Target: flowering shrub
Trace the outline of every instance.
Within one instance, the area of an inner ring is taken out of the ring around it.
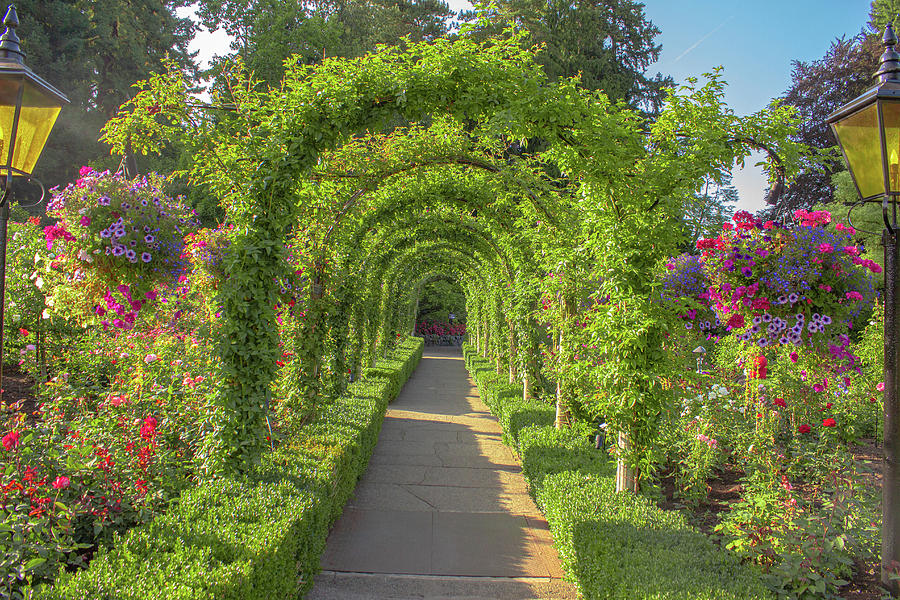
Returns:
[[[112,542],[113,534],[153,518],[187,485],[210,412],[208,394],[216,379],[209,377],[212,361],[208,346],[189,335],[140,327],[125,334],[94,336],[93,360],[64,364],[78,368],[54,376],[43,389],[46,398],[36,422],[26,424],[22,414],[5,424],[0,460],[9,466],[0,476],[0,537],[6,553],[0,565],[0,575],[10,594],[25,584],[38,584],[52,579],[60,565],[82,565],[92,548]],[[21,543],[3,537],[3,524],[23,533]],[[103,389],[96,384],[105,377],[109,382]]]

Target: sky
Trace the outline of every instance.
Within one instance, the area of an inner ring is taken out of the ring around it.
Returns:
[[[644,0],[646,17],[662,31],[655,41],[663,46],[660,59],[647,70],[652,75],[658,72],[673,76],[677,84],[692,76],[698,77],[718,66],[724,67],[724,78],[729,84],[726,93],[726,103],[739,115],[748,115],[762,109],[789,88],[793,60],[809,61],[822,58],[834,39],[843,36],[852,37],[860,32],[867,23],[870,0]],[[744,169],[734,171],[734,184],[740,195],[739,208],[755,212],[765,206],[764,197],[767,184],[761,169],[752,165],[764,158],[757,153],[749,158]],[[229,38],[222,32],[200,31],[190,48],[199,51],[198,59],[205,62],[215,55],[226,55],[229,51]],[[472,7],[466,0],[448,0],[452,10]]]

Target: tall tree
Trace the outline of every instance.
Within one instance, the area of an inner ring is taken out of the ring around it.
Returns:
[[[329,56],[356,57],[374,49],[379,44],[395,44],[406,35],[414,41],[430,40],[448,34],[448,18],[453,14],[444,0],[200,0],[198,13],[204,26],[214,29],[222,28],[235,39],[231,48],[259,78],[274,85],[282,78],[284,58],[297,54],[303,64],[314,64]]]
[[[802,117],[797,140],[820,149],[836,148],[837,142],[825,121],[828,115],[863,92],[875,83],[874,76],[883,49],[880,39],[887,22],[896,24],[900,11],[900,0],[873,0],[870,6],[868,28],[852,38],[843,37],[835,40],[823,58],[812,62],[794,61],[791,86],[781,99],[783,103],[794,106]],[[825,170],[807,169],[786,190],[772,212],[776,215],[784,215],[800,208],[810,208],[817,204],[827,204],[835,201],[833,176],[845,170],[842,160],[837,159]]]
[[[49,187],[62,184],[76,177],[80,165],[97,162],[116,163],[105,146],[98,142],[101,127],[131,95],[132,84],[163,68],[160,60],[167,55],[192,72],[197,71],[187,48],[194,31],[192,20],[177,17],[174,10],[187,4],[189,0],[19,0],[17,8],[21,23],[19,31],[23,47],[27,54],[26,64],[66,94],[72,103],[63,109],[34,174]]]
[[[877,68],[882,48],[877,36],[860,33],[857,37],[836,39],[823,58],[811,62],[793,61],[791,86],[780,100],[783,104],[795,107],[801,117],[796,140],[819,149],[835,148],[837,142],[825,121],[828,115],[863,92],[874,83],[873,75]],[[831,180],[833,174],[844,169],[842,161],[836,160],[824,171],[814,168],[807,169],[787,188],[774,208],[776,214],[786,214],[801,208],[810,208],[815,204],[832,202],[834,190]]]
[[[661,31],[646,17],[643,4],[632,0],[497,0],[488,4],[478,4],[474,10],[460,15],[462,20],[475,22],[470,34],[480,38],[499,34],[511,23],[529,33],[530,41],[545,48],[538,58],[550,78],[580,76],[584,88],[603,90],[610,98],[622,100],[651,112],[659,112],[665,88],[673,86],[673,80],[660,74],[650,78],[645,73],[648,67],[658,59],[662,47],[654,41]]]
[[[732,184],[732,177],[731,173],[725,173],[721,178],[721,182],[717,183],[711,178],[706,179],[702,188],[685,202],[684,221],[687,236],[690,242],[690,249],[695,249],[694,242],[701,238],[714,237],[720,233],[724,223],[730,221],[735,211],[736,204],[739,196],[738,191]]]

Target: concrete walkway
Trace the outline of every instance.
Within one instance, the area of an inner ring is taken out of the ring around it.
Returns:
[[[481,400],[466,371],[460,350],[452,348],[426,348],[425,357],[388,411],[374,455],[352,498],[329,536],[320,572],[308,600],[448,599],[483,599],[500,600],[577,598],[573,585],[561,581],[562,572],[546,523],[528,495],[526,485],[514,453],[501,443],[502,430]]]

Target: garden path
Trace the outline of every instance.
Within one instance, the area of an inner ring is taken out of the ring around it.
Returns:
[[[418,368],[389,408],[372,459],[351,500],[331,532],[321,564],[322,569],[307,600],[443,599],[482,599],[500,600],[577,598],[573,585],[563,582],[560,564],[546,523],[531,499],[514,453],[501,442],[502,430],[481,399],[465,368],[459,348],[428,348]]]

